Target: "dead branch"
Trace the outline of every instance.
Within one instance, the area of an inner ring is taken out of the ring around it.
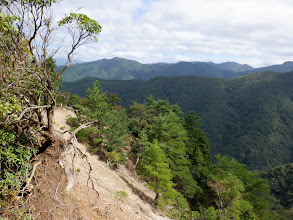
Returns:
[[[99,122],[99,120],[94,120],[96,121],[89,122],[80,126],[72,132],[71,136],[69,137],[67,141],[67,144],[68,146],[71,141],[75,136],[77,132],[81,130],[90,126],[94,125],[94,124]]]
[[[48,108],[52,106],[48,105],[45,105],[43,106],[35,106],[29,107],[23,110],[21,114],[20,113],[19,117],[14,120],[13,121],[13,122],[17,122],[17,121],[21,120],[25,113],[31,110],[43,108]]]
[[[137,157],[136,164],[135,162],[134,169],[136,169],[136,167],[138,164],[140,157]]]

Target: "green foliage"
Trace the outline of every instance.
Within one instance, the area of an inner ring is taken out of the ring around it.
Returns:
[[[154,137],[154,135],[153,128],[156,122],[155,122],[157,118],[157,112],[152,108],[148,106],[143,104],[139,104],[134,102],[132,106],[131,105],[127,112],[129,120],[129,127],[135,136],[138,136],[139,133],[144,132],[150,137]]]
[[[52,58],[54,57],[51,57],[47,58],[45,63],[46,67],[46,71],[49,76],[50,74],[50,77],[52,81],[53,83],[54,81],[54,91],[56,91],[60,88],[62,87],[62,83],[61,83],[63,79],[61,78],[57,78],[59,77],[57,72],[56,69],[57,65],[56,67],[56,61]]]
[[[174,210],[170,215],[174,218],[187,219],[192,216],[199,216],[204,219],[255,219],[261,215],[264,219],[269,216],[267,197],[269,192],[267,182],[261,179],[255,174],[250,173],[243,165],[234,160],[230,160],[226,157],[216,156],[217,164],[213,165],[208,141],[200,127],[198,117],[195,112],[191,112],[183,119],[178,116],[182,113],[177,105],[173,106],[166,100],[156,100],[152,97],[146,98],[146,104],[141,104],[135,103],[129,108],[128,113],[130,120],[130,128],[137,137],[138,142],[135,148],[137,155],[141,157],[141,161],[139,169],[141,173],[146,179],[151,187],[157,192],[157,200],[162,192],[163,187],[171,189],[184,194],[184,202],[187,198],[197,212],[183,211],[182,207],[178,210]],[[162,208],[166,205],[168,200],[162,200]],[[166,184],[161,187],[161,182]],[[165,182],[170,183],[169,187]]]
[[[150,96],[146,98],[147,107],[148,106],[149,106],[153,108],[159,114],[164,115],[168,113],[173,112],[178,116],[182,115],[183,113],[180,107],[176,104],[169,104],[171,103],[167,100],[163,100],[159,99],[157,100],[152,96]]]
[[[67,16],[60,21],[58,23],[59,26],[66,26],[71,29],[72,28],[77,29],[80,34],[80,40],[83,39],[90,40],[94,42],[98,41],[97,35],[101,32],[102,27],[101,26],[98,22],[94,20],[89,18],[87,15],[74,13],[70,13],[69,16]]]
[[[19,1],[25,4],[30,4],[39,5],[43,5],[47,7],[51,7],[53,3],[55,3],[59,1],[57,0],[21,0]]]
[[[107,94],[103,92],[100,85],[98,81],[95,81],[95,82],[92,88],[88,88],[87,90],[87,94],[84,108],[82,109],[82,113],[94,119],[99,119],[103,116],[104,116],[107,111],[110,110],[110,107],[108,103],[106,102]]]
[[[211,187],[215,192],[217,196],[216,203],[217,211],[213,208],[209,207],[206,213],[210,218],[216,216],[218,217],[214,219],[220,218],[229,219],[256,219],[255,212],[252,205],[246,200],[242,200],[241,196],[245,189],[243,184],[237,177],[232,174],[225,175],[220,175],[214,176],[213,181],[209,183]]]
[[[182,196],[173,188],[176,185],[172,182],[172,178],[171,170],[168,163],[166,163],[166,158],[164,152],[161,147],[158,141],[155,140],[155,142],[149,146],[146,146],[144,152],[144,156],[140,163],[140,173],[146,178],[148,178],[148,186],[156,192],[155,202],[159,208],[164,208],[168,204],[174,205],[176,200]],[[181,202],[186,205],[186,201]]]
[[[79,141],[89,144],[90,150],[94,152],[99,153],[102,148],[108,152],[111,152],[110,155],[115,154],[119,154],[119,159],[115,159],[115,163],[121,163],[125,160],[125,156],[121,149],[127,144],[126,140],[129,136],[128,124],[128,120],[125,110],[117,108],[116,102],[109,102],[107,94],[102,91],[98,81],[96,81],[92,88],[88,88],[87,92],[87,96],[85,99],[81,99],[77,96],[72,95],[69,102],[79,109],[80,115],[76,118],[70,118],[66,121],[75,128],[76,128],[82,124],[84,124],[91,120],[97,120],[96,124],[90,127],[80,130],[76,135]]]
[[[16,29],[14,27],[14,23],[20,20],[18,17],[4,14],[0,12],[0,31],[6,33],[8,33],[12,31],[16,31]],[[4,3],[0,3],[0,5],[2,4]]]
[[[51,6],[59,0],[0,0],[0,7],[0,92],[0,189],[0,212],[6,214],[13,219],[31,219],[31,212],[33,207],[26,209],[28,203],[24,202],[26,194],[30,197],[29,192],[26,188],[31,169],[30,160],[36,152],[36,148],[42,145],[42,151],[57,142],[54,126],[53,117],[56,104],[57,91],[61,86],[62,74],[71,63],[72,56],[80,46],[90,41],[96,41],[96,36],[101,32],[101,26],[95,21],[82,14],[71,14],[58,24],[71,27],[70,32],[73,43],[67,55],[68,63],[63,69],[57,72],[54,59],[48,56],[48,51],[54,55],[59,49],[50,48],[53,32],[58,29],[54,25],[54,18]],[[58,94],[57,101],[66,104],[69,100],[69,92]],[[17,201],[14,205],[12,199]],[[8,203],[10,207],[5,207]]]
[[[0,130],[0,208],[4,208],[6,203],[7,203],[18,194],[20,190],[23,185],[27,180],[29,178],[32,167],[30,163],[30,160],[36,151],[33,147],[27,147],[31,144],[27,138],[19,136],[17,134],[1,129]]]
[[[209,142],[204,133],[200,128],[201,125],[199,121],[199,118],[194,111],[190,111],[188,115],[185,116],[184,126],[187,132],[187,135],[188,139],[186,143],[187,147],[187,151],[189,155],[190,160],[192,161],[192,165],[198,166],[197,167],[197,171],[195,171],[197,176],[198,176],[202,175],[199,170],[201,170],[210,167],[212,164],[212,157],[210,152],[209,143]]]
[[[217,163],[216,167],[215,172],[222,177],[229,175],[233,175],[234,180],[235,184],[239,186],[238,193],[243,193],[242,198],[248,202],[253,208],[256,215],[265,219],[269,215],[268,211],[268,207],[269,191],[270,193],[268,181],[262,179],[256,174],[249,172],[245,167],[245,165],[238,163],[235,159],[230,160],[226,157],[223,157],[217,154]],[[242,184],[243,189],[237,182],[237,181]],[[230,186],[231,191],[234,188]],[[237,193],[237,189],[235,192]]]
[[[193,198],[196,191],[197,185],[190,171],[190,162],[187,158],[185,142],[187,139],[186,132],[182,124],[182,120],[174,112],[170,112],[170,113],[159,117],[158,122],[158,126],[156,129],[160,130],[157,133],[158,139],[162,144],[164,150],[167,157],[167,161],[171,168],[174,179],[173,181],[177,184],[179,189],[183,193],[186,198]]]
[[[146,105],[134,103],[128,110],[128,116],[130,119],[129,127],[133,134],[141,138],[139,135],[144,135],[143,138],[145,138],[144,142],[148,141],[151,142],[158,140],[163,150],[166,157],[166,161],[170,166],[173,178],[172,180],[176,185],[176,189],[180,192],[187,198],[193,198],[197,188],[197,185],[190,171],[189,167],[190,163],[187,158],[185,142],[187,139],[187,135],[183,125],[183,121],[179,116],[182,112],[178,105],[171,105],[168,100],[156,100],[152,97],[148,97],[146,100]],[[138,142],[141,143],[140,139]]]
[[[69,103],[70,97],[70,93],[65,91],[61,91],[63,92],[60,92],[56,94],[56,98],[57,106],[67,106]]]
[[[106,146],[107,151],[111,151],[116,150],[127,145],[126,139],[127,139],[129,135],[129,131],[127,127],[128,124],[127,117],[126,113],[123,111],[120,111],[112,110],[105,114],[103,124],[104,126],[102,127],[103,133],[106,137],[103,143],[106,144],[107,148]]]
[[[4,120],[8,117],[13,117],[11,118],[16,119],[18,116],[22,107],[21,106],[21,101],[14,97],[11,97],[9,101],[10,102],[0,100],[0,120]]]
[[[109,152],[106,157],[107,157],[107,162],[109,163],[110,167],[112,167],[118,163],[119,163],[119,162],[121,159],[121,154],[117,152],[111,151],[113,152]]]
[[[281,209],[279,210],[286,209],[292,209],[293,205],[293,196],[292,198],[293,187],[292,182],[293,184],[293,165],[292,163],[277,167],[264,171],[260,172],[260,176],[263,178],[267,179],[271,187],[270,189],[272,194],[275,198],[274,203],[274,209]]]
[[[73,107],[76,108],[78,108],[80,104],[80,97],[78,95],[74,94],[70,96],[69,103],[68,104]]]
[[[109,94],[109,96],[107,98],[107,102],[116,107],[117,106],[117,102],[118,104],[121,100],[121,98],[120,98],[115,94]]]

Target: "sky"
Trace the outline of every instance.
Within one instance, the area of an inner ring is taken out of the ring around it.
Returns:
[[[55,4],[53,10],[56,20],[60,19],[67,13],[74,12],[83,13],[99,22],[102,27],[98,42],[80,46],[75,58],[86,62],[107,58],[119,57],[138,61],[142,63],[153,63],[162,62],[173,63],[181,61],[201,61],[206,62],[211,61],[217,63],[231,61],[256,67],[280,64],[286,61],[293,61],[293,0],[288,0],[63,0],[62,2]],[[66,49],[59,52],[55,57],[64,57]],[[60,31],[55,35],[60,37],[65,33]],[[64,45],[65,49],[70,38],[66,38]]]

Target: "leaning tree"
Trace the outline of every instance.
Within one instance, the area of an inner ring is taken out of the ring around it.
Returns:
[[[73,55],[80,46],[84,44],[97,41],[97,35],[100,33],[102,28],[99,23],[83,14],[75,13],[71,13],[67,15],[58,23],[54,23],[53,18],[52,5],[59,2],[57,0],[1,0],[0,3],[0,127],[4,127],[32,137],[36,137],[39,141],[41,136],[50,145],[56,140],[53,124],[53,116],[56,105],[56,91],[60,83],[62,74],[71,65]],[[61,41],[59,48],[53,47],[54,35],[60,28],[67,30],[67,34],[72,41],[68,49],[66,65],[57,71],[53,57],[63,45]]]

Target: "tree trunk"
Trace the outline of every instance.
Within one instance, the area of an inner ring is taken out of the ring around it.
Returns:
[[[159,196],[159,193],[156,193],[156,196],[154,200],[155,204],[157,204]]]
[[[53,119],[55,107],[55,105],[53,105],[47,109],[47,113],[48,125],[48,131],[49,135],[53,137],[55,136],[55,132]]]
[[[158,181],[158,176],[156,176],[156,180],[154,190],[156,192],[156,196],[154,200],[155,205],[157,205],[158,204],[159,194],[157,191],[159,186],[158,187],[158,183],[159,179]]]

